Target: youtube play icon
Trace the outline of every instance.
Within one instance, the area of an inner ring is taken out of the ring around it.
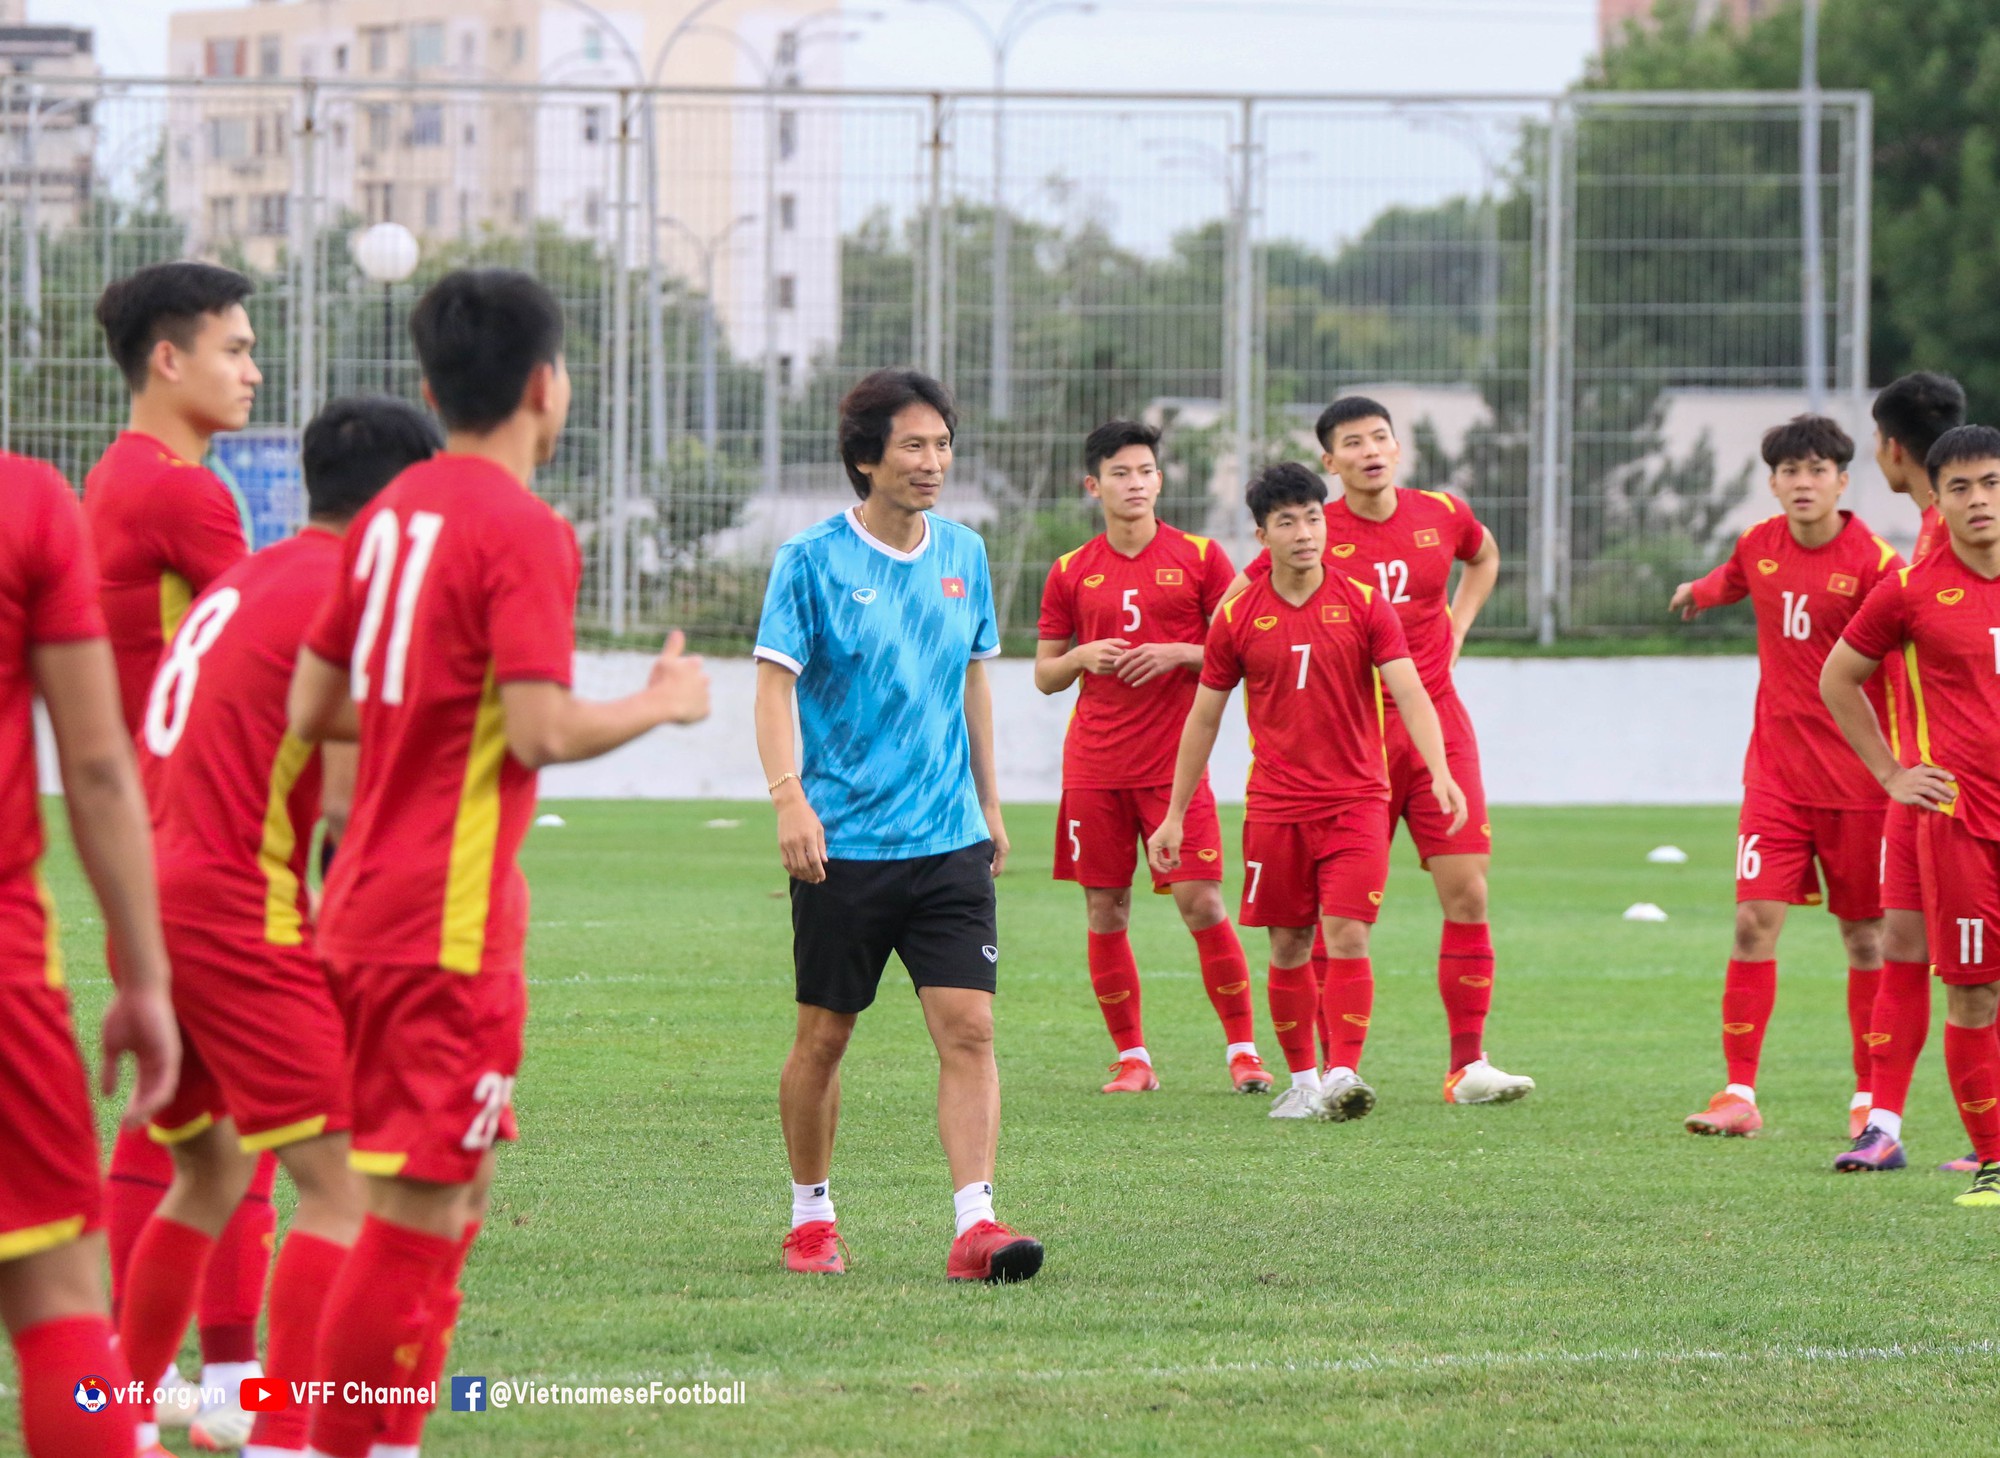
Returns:
[[[245,1412],[277,1412],[289,1408],[292,1404],[285,1384],[267,1377],[255,1377],[242,1380],[239,1390],[239,1404]]]

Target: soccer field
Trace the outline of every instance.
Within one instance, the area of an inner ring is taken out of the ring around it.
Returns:
[[[1047,1266],[1026,1286],[966,1288],[943,1280],[952,1205],[933,1120],[935,1064],[906,980],[894,964],[849,1053],[834,1191],[852,1258],[846,1278],[789,1276],[777,1259],[789,1208],[774,1089],[791,1028],[788,913],[767,808],[713,803],[562,803],[566,827],[533,831],[523,860],[535,889],[529,1052],[517,1095],[524,1142],[505,1156],[448,1373],[557,1382],[745,1381],[743,1407],[534,1408],[436,1416],[424,1451],[432,1455],[793,1454],[945,1455],[1786,1452],[1904,1453],[1990,1446],[2000,1351],[1993,1329],[2000,1226],[1949,1201],[1965,1180],[1930,1168],[1964,1149],[1932,1034],[1909,1109],[1910,1172],[1835,1178],[1850,1085],[1839,940],[1823,912],[1795,913],[1760,1084],[1767,1131],[1755,1141],[1690,1139],[1679,1123],[1721,1084],[1717,1007],[1729,925],[1733,810],[1514,810],[1497,813],[1495,1060],[1541,1083],[1526,1103],[1477,1110],[1441,1103],[1445,1030],[1434,984],[1438,908],[1404,841],[1374,946],[1378,993],[1366,1071],[1382,1102],[1358,1125],[1270,1122],[1267,1101],[1228,1093],[1219,1033],[1172,905],[1145,900],[1133,925],[1161,1093],[1108,1099],[1095,1093],[1110,1053],[1082,965],[1081,895],[1048,879],[1052,809],[1011,809],[1016,852],[1002,883],[1000,1216],[1046,1242]],[[100,938],[71,855],[50,856],[81,1022],[93,1037],[104,994]],[[1666,925],[1625,924],[1619,912],[1642,899],[1669,909]],[[1690,851],[1688,866],[1649,866],[1645,851],[1667,841]],[[0,1411],[0,1452],[19,1452],[12,1399]],[[1258,972],[1258,1035],[1276,1061]]]

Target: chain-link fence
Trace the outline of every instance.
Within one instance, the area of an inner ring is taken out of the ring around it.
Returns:
[[[1809,393],[1808,297],[1818,274],[1828,408],[1857,426],[1865,419],[1869,106],[1863,94],[1821,97],[1820,268],[1806,268],[1801,98],[1788,94],[1426,100],[832,93],[779,84],[751,90],[16,80],[0,82],[1,446],[51,457],[78,480],[125,415],[90,309],[106,281],[154,258],[207,255],[252,272],[263,388],[252,430],[217,447],[274,531],[296,498],[291,443],[316,406],[334,394],[418,389],[405,322],[415,295],[447,268],[484,261],[533,269],[564,303],[575,399],[560,454],[538,485],[576,525],[586,554],[585,618],[613,635],[681,625],[715,648],[748,640],[776,543],[850,501],[832,431],[839,394],[870,368],[916,363],[954,385],[963,415],[946,509],[987,533],[1011,644],[1029,639],[1046,564],[1096,529],[1079,490],[1083,434],[1112,415],[1143,416],[1167,428],[1165,518],[1246,548],[1243,476],[1267,459],[1316,456],[1311,420],[1334,394],[1366,389],[1396,413],[1409,485],[1460,490],[1495,530],[1506,564],[1483,630],[1539,639],[1652,629],[1673,583],[1711,560],[1751,515],[1756,436]],[[388,288],[367,281],[348,253],[356,229],[383,219],[406,224],[423,245],[417,274]]]

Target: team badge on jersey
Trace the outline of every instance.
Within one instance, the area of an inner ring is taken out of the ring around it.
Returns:
[[[1829,590],[1839,595],[1852,597],[1858,592],[1858,580],[1849,574],[1833,573],[1829,581]]]
[[[1440,532],[1434,528],[1424,528],[1417,531],[1414,535],[1414,544],[1420,548],[1429,548],[1438,546],[1440,542]]]
[[[1094,588],[1102,585],[1105,580],[1105,574],[1097,573],[1084,578],[1083,586],[1087,588]]]
[[[1348,607],[1337,605],[1324,605],[1322,611],[1322,620],[1327,623],[1342,624],[1350,621],[1350,613]]]
[[[1268,630],[1278,622],[1278,617],[1274,615],[1265,615],[1253,620],[1254,626],[1261,630]]]
[[[944,577],[942,581],[943,595],[947,598],[966,598],[967,592],[964,580],[959,577]]]
[[[1333,556],[1340,558],[1345,558],[1353,555],[1356,550],[1355,543],[1341,543],[1333,545],[1330,549]]]
[[[1960,588],[1951,588],[1940,591],[1937,595],[1937,600],[1942,604],[1947,606],[1954,605],[1964,597],[1964,590]]]
[[[1162,568],[1156,570],[1156,585],[1165,586],[1180,586],[1184,584],[1184,573],[1182,569],[1174,568]]]
[[[1757,563],[1758,570],[1763,574],[1768,576],[1776,572],[1779,568],[1779,563],[1772,559],[1760,559]]]

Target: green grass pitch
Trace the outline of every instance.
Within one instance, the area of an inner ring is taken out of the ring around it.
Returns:
[[[1002,885],[1000,1214],[1046,1241],[1046,1268],[1027,1286],[966,1289],[943,1280],[951,1194],[933,1124],[934,1064],[908,984],[894,965],[849,1054],[834,1190],[853,1261],[845,1279],[788,1276],[777,1259],[789,1212],[774,1089],[791,1028],[787,908],[767,810],[759,805],[561,804],[567,827],[533,831],[525,861],[535,892],[529,1056],[517,1093],[524,1143],[506,1154],[449,1371],[498,1378],[746,1381],[743,1408],[534,1409],[434,1417],[425,1451],[434,1455],[1245,1455],[1378,1453],[1942,1452],[1990,1444],[1999,1361],[2000,1224],[1949,1203],[1964,1181],[1930,1167],[1964,1150],[1932,1035],[1907,1123],[1915,1167],[1898,1175],[1834,1177],[1850,1085],[1839,940],[1823,912],[1795,913],[1761,1083],[1768,1128],[1756,1141],[1694,1140],[1679,1125],[1721,1082],[1716,1009],[1730,932],[1730,810],[1503,810],[1492,892],[1499,967],[1490,1051],[1541,1084],[1525,1104],[1467,1111],[1440,1102],[1445,1039],[1434,982],[1437,906],[1404,841],[1375,943],[1378,996],[1366,1070],[1382,1102],[1358,1125],[1272,1123],[1266,1099],[1231,1096],[1189,943],[1168,902],[1143,898],[1134,933],[1161,1093],[1111,1099],[1095,1093],[1110,1052],[1083,973],[1081,895],[1048,879],[1053,812],[1023,805],[1009,812],[1017,850]],[[51,856],[82,1024],[92,1030],[104,996],[98,935],[68,851]],[[1646,899],[1671,911],[1666,925],[1625,924],[1620,911]],[[1690,850],[1687,867],[1649,866],[1644,853],[1664,841]],[[0,1401],[0,1452],[16,1452],[16,1412]],[[1275,1058],[1259,973],[1258,1033]]]

